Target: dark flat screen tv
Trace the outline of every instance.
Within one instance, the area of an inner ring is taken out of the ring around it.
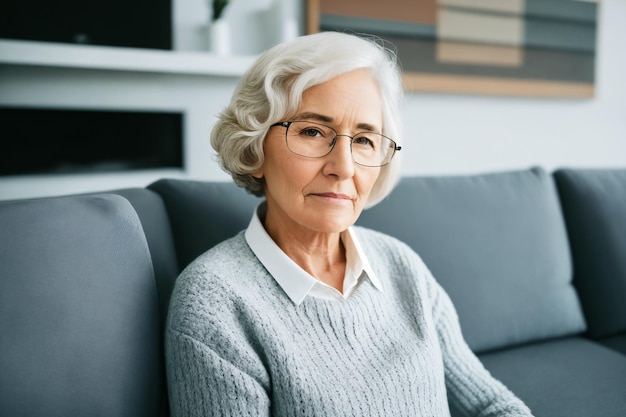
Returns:
[[[5,133],[3,137],[3,148],[0,152],[0,176],[27,175],[35,174],[42,175],[96,173],[162,169],[184,169],[183,144],[184,114],[179,112],[123,111],[88,109],[8,107],[0,107],[0,123]]]
[[[0,38],[97,45],[161,49],[167,50],[172,49],[172,21],[171,0],[1,0],[0,5]]]

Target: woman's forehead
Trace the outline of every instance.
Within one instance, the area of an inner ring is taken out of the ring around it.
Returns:
[[[297,114],[301,119],[313,120],[329,124],[348,122],[356,128],[371,130],[379,130],[382,124],[382,101],[377,81],[365,70],[356,70],[330,79],[326,82],[315,85],[304,91]]]

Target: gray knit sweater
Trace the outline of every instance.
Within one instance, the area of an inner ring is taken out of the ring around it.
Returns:
[[[381,292],[366,279],[347,300],[338,302],[308,297],[298,306],[293,303],[254,255],[241,233],[208,251],[191,264],[179,277],[172,297],[166,335],[166,353],[172,416],[419,416],[430,417],[449,416],[448,398],[469,416],[531,416],[526,406],[488,373],[463,340],[455,311],[448,297],[416,254],[407,246],[391,237],[367,229],[356,228],[359,240],[383,287]]]

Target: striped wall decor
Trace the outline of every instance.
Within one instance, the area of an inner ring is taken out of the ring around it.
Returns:
[[[358,34],[374,35],[390,43],[396,50],[403,69],[406,90],[414,91],[549,97],[584,98],[594,97],[596,43],[599,1],[580,0],[308,0],[308,33],[332,30]]]

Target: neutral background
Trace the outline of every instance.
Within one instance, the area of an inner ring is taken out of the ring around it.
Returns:
[[[442,175],[476,173],[540,166],[550,170],[560,167],[626,167],[626,0],[603,0],[600,6],[597,64],[597,97],[585,100],[540,99],[408,93],[404,108],[403,175]],[[184,177],[205,180],[229,180],[214,161],[208,137],[216,115],[227,103],[237,81],[237,76],[191,75],[113,71],[72,68],[54,68],[1,64],[0,69],[0,105],[108,109],[181,111],[185,116],[185,170],[70,176],[0,177],[0,199],[41,196],[144,185],[160,177]],[[303,31],[305,2],[281,0],[270,1],[234,0],[225,15],[231,24],[234,54],[254,55],[273,44],[285,35],[280,23],[288,20]],[[184,51],[206,50],[208,11],[206,0],[176,0],[174,10],[174,48]],[[10,135],[4,134],[1,141],[11,140]]]
[[[405,114],[409,163],[405,164],[405,173],[458,173],[515,168],[531,165],[540,165],[548,169],[564,166],[626,166],[626,50],[621,39],[626,39],[626,0],[603,0],[600,5],[598,48],[596,67],[596,97],[588,100],[560,100],[448,96],[415,94],[408,97]]]

